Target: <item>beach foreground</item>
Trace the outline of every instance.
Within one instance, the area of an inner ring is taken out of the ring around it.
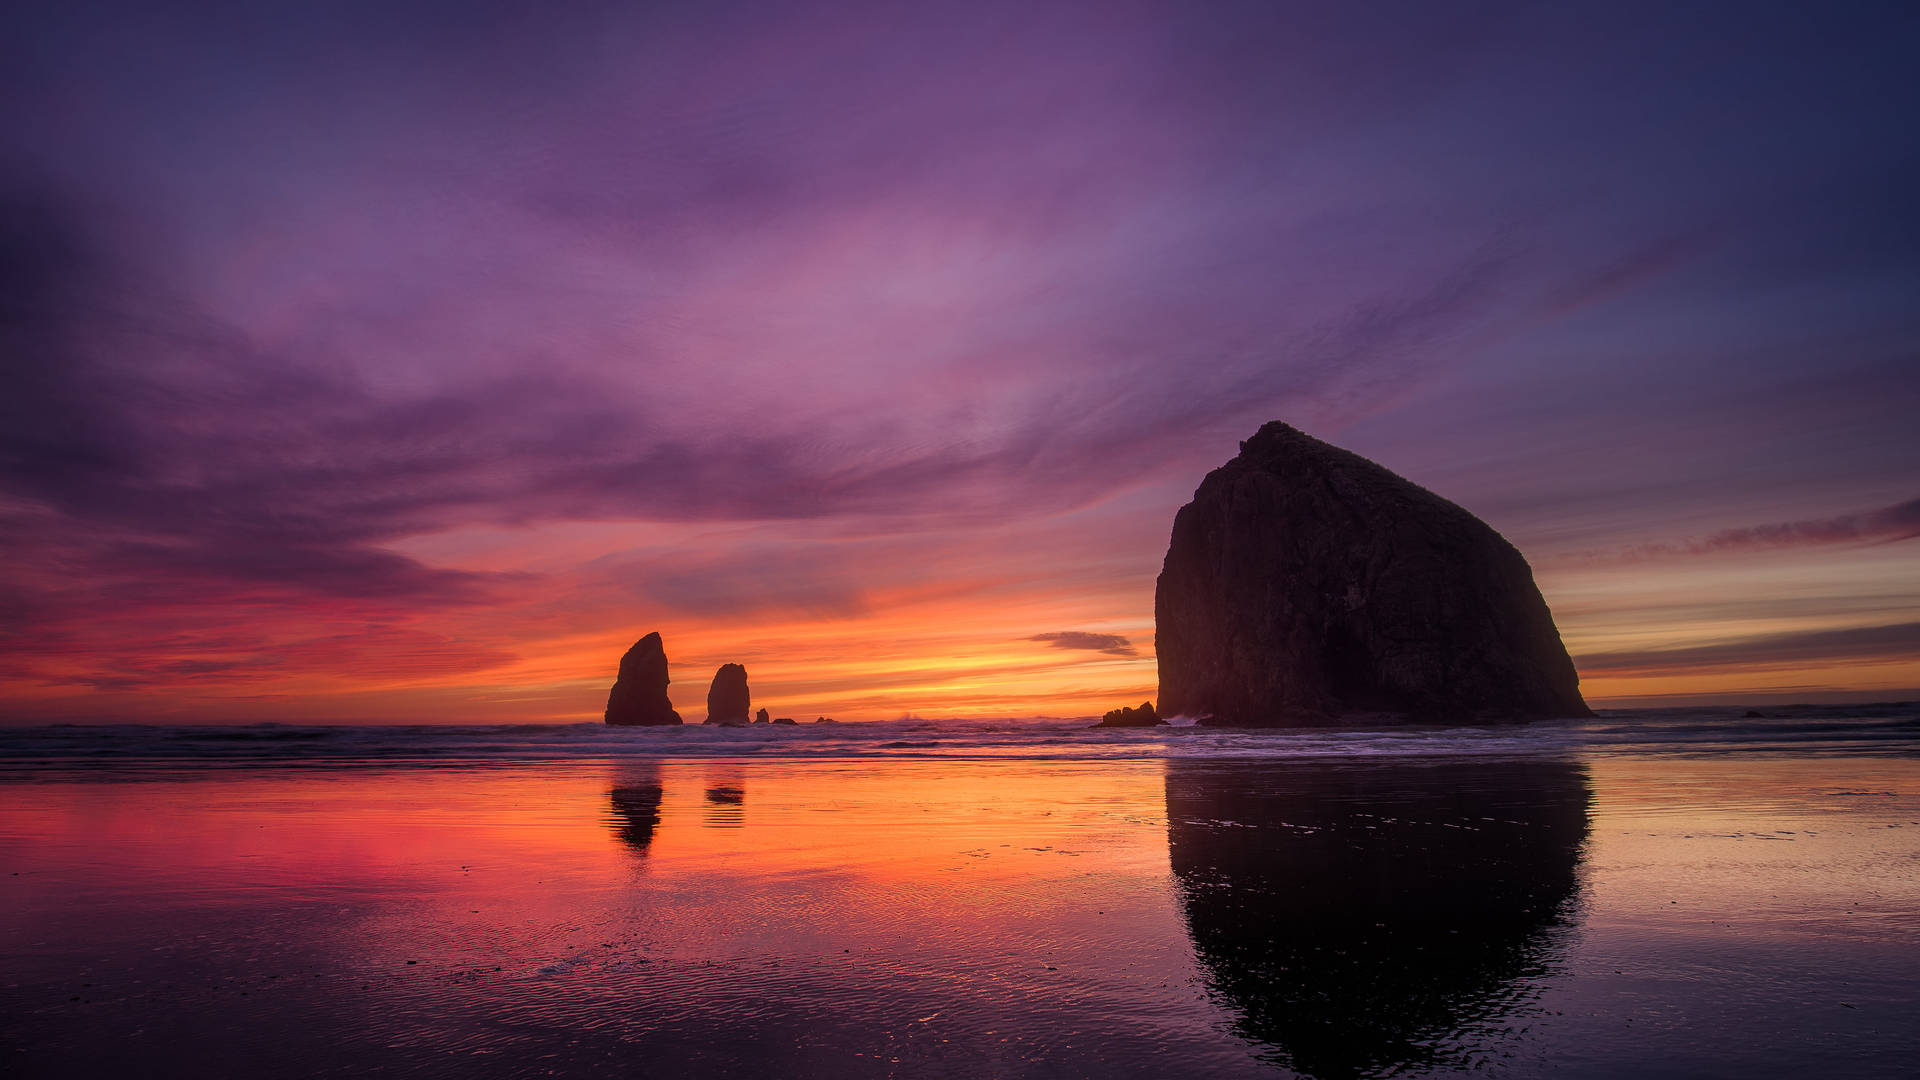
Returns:
[[[1906,1075],[1920,1049],[1920,763],[1911,709],[1753,720],[1687,713],[1610,714],[1590,723],[1485,731],[1088,733],[1071,724],[885,724],[777,731],[129,729],[13,731],[1,745],[1,1071],[18,1076],[392,1075],[939,1076]]]

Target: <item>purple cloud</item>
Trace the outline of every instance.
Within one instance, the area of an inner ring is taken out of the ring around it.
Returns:
[[[1827,517],[1726,529],[1695,538],[1638,545],[1612,552],[1588,552],[1580,556],[1585,559],[1615,559],[1634,560],[1845,544],[1892,543],[1920,537],[1920,498],[1880,509]]]
[[[1138,655],[1128,639],[1119,635],[1078,631],[1063,631],[1037,634],[1026,640],[1047,643],[1057,649],[1100,652],[1109,655],[1131,657]]]
[[[1838,661],[1909,659],[1920,658],[1920,622],[1762,635],[1709,645],[1667,649],[1583,654],[1574,658],[1583,676],[1607,675],[1611,676],[1702,672],[1747,667],[1790,667]]]

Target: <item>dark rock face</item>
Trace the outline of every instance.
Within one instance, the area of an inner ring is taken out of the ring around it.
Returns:
[[[782,725],[797,726],[795,719],[788,717],[774,718],[771,722],[776,725]]]
[[[716,673],[708,693],[706,724],[748,724],[750,701],[746,668],[736,663],[729,663],[721,666]]]
[[[620,726],[649,726],[682,724],[682,718],[672,706],[667,696],[668,664],[660,634],[654,631],[636,642],[621,659],[616,682],[612,686],[604,716],[605,724]]]
[[[762,724],[770,722],[770,715],[767,709],[761,708],[756,713],[753,722]]]
[[[1238,457],[1206,476],[1191,502],[1179,511],[1154,597],[1161,714],[1200,716],[1202,723],[1241,726],[1335,724],[1346,716],[1421,722],[1512,720],[1591,715],[1578,691],[1578,678],[1524,558],[1499,534],[1468,512],[1370,461],[1273,421],[1242,445]]]
[[[1134,709],[1125,707],[1107,712],[1099,723],[1092,726],[1098,728],[1125,727],[1142,727],[1163,726],[1166,722],[1160,718],[1151,702],[1144,702]]]

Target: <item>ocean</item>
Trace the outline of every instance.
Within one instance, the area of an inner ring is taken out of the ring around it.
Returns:
[[[652,729],[564,726],[75,726],[0,730],[0,1076],[859,1076],[864,1077],[1911,1076],[1920,1043],[1920,704],[1607,711],[1592,722],[1365,731],[1088,730],[1086,721],[1016,720]]]

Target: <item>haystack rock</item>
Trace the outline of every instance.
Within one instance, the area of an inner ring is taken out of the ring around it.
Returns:
[[[750,701],[746,669],[738,663],[726,663],[718,669],[708,692],[706,724],[745,724],[749,723]]]
[[[1525,560],[1502,536],[1470,513],[1366,459],[1273,421],[1241,445],[1239,456],[1205,477],[1191,502],[1178,512],[1155,596],[1160,715],[1192,715],[1207,724],[1241,726],[1323,725],[1358,722],[1461,722],[1591,716],[1578,690],[1578,677]]]
[[[668,698],[668,664],[660,634],[653,631],[635,643],[621,658],[616,681],[611,689],[604,716],[605,724],[620,726],[653,726],[682,724],[682,718],[673,708]]]

